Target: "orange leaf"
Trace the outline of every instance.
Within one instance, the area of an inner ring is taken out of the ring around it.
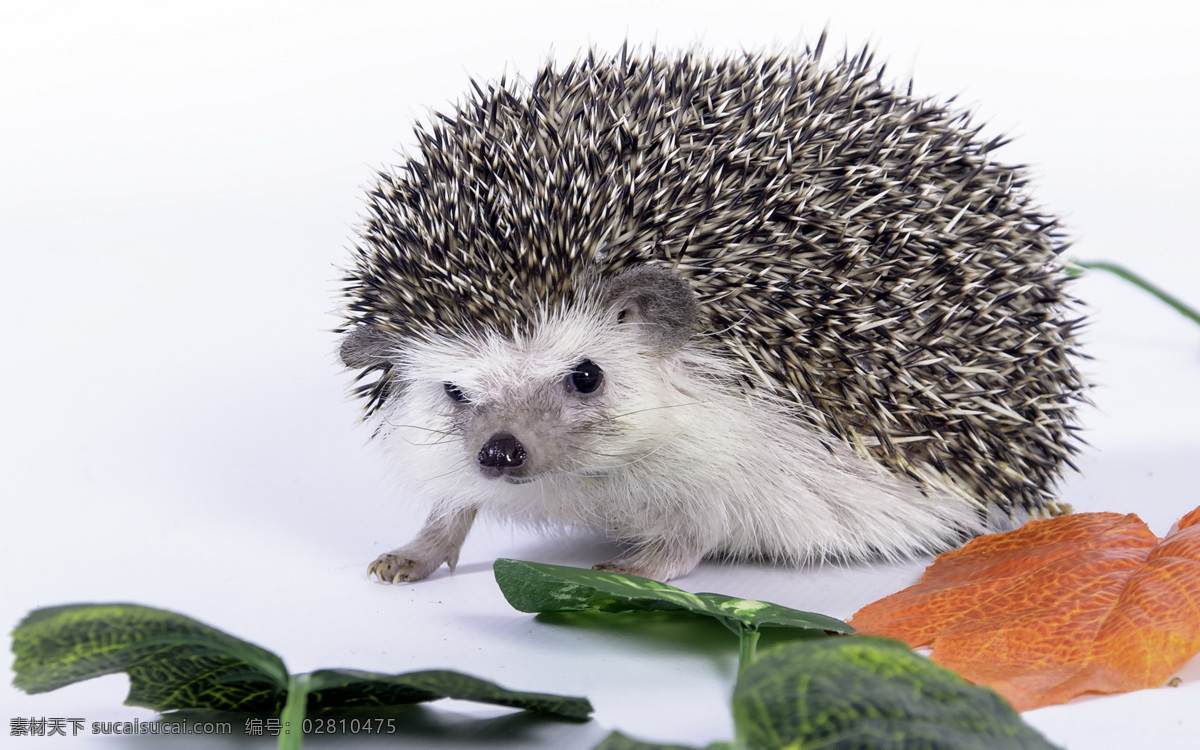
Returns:
[[[932,646],[932,660],[975,683],[990,685],[1020,710],[1061,703],[1085,692],[1110,693],[1157,687],[1200,650],[1200,511],[1199,507],[1182,518],[1163,540],[1156,538],[1135,514],[1085,513],[1029,523],[1013,531],[981,537],[958,550],[938,556],[916,585],[862,608],[850,622],[860,632],[896,638],[914,647]]]

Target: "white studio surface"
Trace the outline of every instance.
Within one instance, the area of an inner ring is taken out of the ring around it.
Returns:
[[[1198,10],[1153,1],[1120,8],[1012,3],[992,10],[958,3],[702,2],[581,6],[543,2],[459,4],[217,2],[193,5],[9,1],[0,6],[0,308],[4,387],[0,393],[0,624],[7,633],[33,607],[76,602],[130,601],[180,611],[273,651],[295,672],[341,666],[390,673],[437,667],[461,670],[519,689],[589,696],[597,711],[589,725],[532,722],[468,704],[436,706],[387,746],[590,748],[613,728],[641,739],[701,746],[733,737],[727,701],[736,670],[736,640],[706,625],[660,632],[619,623],[600,628],[538,620],[509,608],[493,582],[490,563],[499,556],[585,566],[610,557],[613,549],[593,538],[548,539],[487,522],[468,538],[458,570],[415,585],[381,586],[364,578],[370,560],[413,536],[424,514],[391,489],[382,457],[370,449],[334,354],[338,280],[373,171],[398,161],[416,119],[449,107],[476,78],[534,73],[549,53],[566,60],[589,45],[768,50],[811,42],[828,26],[831,50],[871,43],[897,81],[915,78],[915,91],[972,105],[991,133],[1017,136],[997,158],[1032,165],[1038,202],[1064,218],[1074,257],[1122,262],[1194,304],[1200,303],[1194,217],[1200,197]],[[1096,406],[1083,411],[1090,446],[1062,493],[1077,510],[1136,512],[1160,535],[1200,501],[1200,329],[1128,284],[1094,273],[1074,287],[1094,321],[1084,334]],[[1024,714],[1049,740],[1066,748],[1192,747],[1199,727],[1200,661],[1190,662],[1179,687],[1084,699]],[[706,563],[678,586],[770,601],[840,617],[917,580],[924,563],[788,569]],[[4,736],[13,747],[270,747],[265,738],[91,736],[91,721],[153,720],[154,712],[122,705],[128,680],[116,675],[33,697],[16,691],[6,668],[0,717],[83,717],[84,736],[61,738]],[[310,737],[312,747],[350,739]]]

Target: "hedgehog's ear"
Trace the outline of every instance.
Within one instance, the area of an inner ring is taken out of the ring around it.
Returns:
[[[383,366],[390,363],[398,343],[394,336],[369,325],[360,324],[353,327],[346,334],[339,347],[339,356],[343,364],[350,368],[371,368]]]
[[[606,281],[603,285],[601,299],[602,305],[624,323],[639,324],[643,333],[660,352],[669,353],[679,349],[694,334],[700,315],[700,308],[694,292],[684,278],[667,270],[644,265],[634,267]]]

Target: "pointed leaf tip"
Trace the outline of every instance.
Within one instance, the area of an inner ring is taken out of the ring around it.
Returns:
[[[538,714],[577,721],[587,721],[594,709],[587,698],[510,690],[488,681],[450,670],[430,670],[393,675],[351,670],[320,670],[310,674],[309,707],[313,709],[401,705],[450,698],[515,708]]]

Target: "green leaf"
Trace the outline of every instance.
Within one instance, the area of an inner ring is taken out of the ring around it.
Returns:
[[[955,750],[1045,749],[1054,747],[1021,720],[1018,714],[1001,698],[988,688],[970,685],[955,674],[910,651],[904,644],[884,639],[857,636],[786,644],[762,651],[757,660],[740,675],[733,695],[733,714],[739,745],[749,750],[778,750],[782,748],[857,748],[887,750],[891,748],[921,748]]]
[[[373,706],[393,706],[450,698],[489,703],[572,720],[587,720],[593,708],[586,698],[513,691],[474,677],[444,669],[395,675],[348,670],[321,670],[290,679],[283,661],[272,653],[181,614],[134,604],[79,604],[38,609],[30,613],[13,631],[15,686],[30,693],[44,692],[98,676],[120,672],[128,673],[132,684],[126,703],[163,711],[178,709],[209,709],[275,714],[286,705],[287,718],[298,727],[307,711]],[[287,702],[289,688],[296,694]]]
[[[740,636],[746,630],[755,631],[764,627],[787,628],[848,634],[855,631],[844,622],[824,615],[796,610],[762,601],[741,599],[713,593],[693,594],[669,585],[638,576],[513,560],[501,558],[494,563],[496,581],[509,603],[519,611],[535,613],[592,610],[612,613],[640,611],[684,611],[714,618]]]
[[[393,706],[449,698],[472,701],[521,709],[535,713],[582,721],[587,720],[593,709],[587,698],[508,690],[493,683],[464,674],[446,670],[433,670],[391,675],[351,670],[320,670],[309,674],[309,710],[313,711],[328,708],[343,708],[365,706]]]
[[[78,604],[37,609],[26,616],[13,633],[15,686],[29,693],[39,693],[107,674],[126,672],[132,682],[126,704],[146,707],[159,711],[196,708],[274,713],[281,706],[289,675],[282,661],[275,654],[175,612],[131,604]]]

